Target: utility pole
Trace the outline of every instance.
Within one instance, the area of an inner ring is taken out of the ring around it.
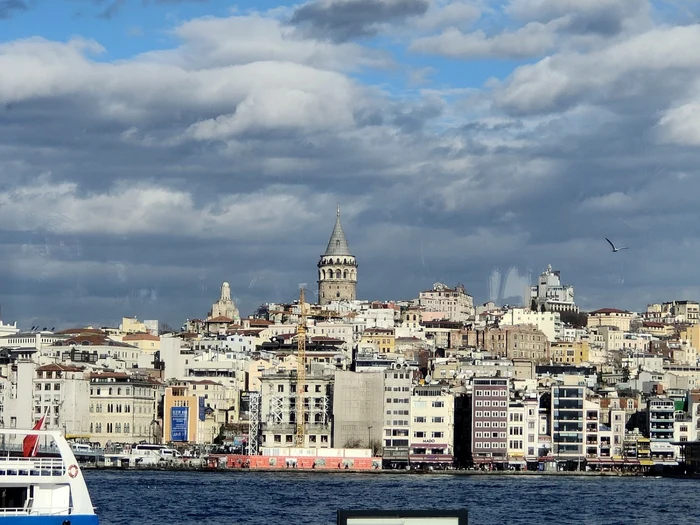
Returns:
[[[371,441],[371,431],[373,427],[372,425],[368,426],[368,447],[371,451],[372,448]]]

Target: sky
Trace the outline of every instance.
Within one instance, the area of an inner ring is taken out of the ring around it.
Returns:
[[[700,53],[700,2],[685,0],[314,0],[308,2],[191,0],[0,0],[0,318],[23,326],[117,325],[122,316],[157,319],[178,327],[188,318],[204,317],[226,280],[244,316],[264,302],[293,302],[301,283],[308,283],[310,301],[315,299],[318,260],[332,231],[338,202],[348,243],[358,261],[358,298],[371,300],[411,299],[434,283],[463,284],[476,301],[521,302],[525,286],[550,264],[576,289],[576,302],[584,309],[614,307],[642,311],[648,303],[700,297],[697,262],[700,257]],[[630,249],[612,253],[605,237]]]

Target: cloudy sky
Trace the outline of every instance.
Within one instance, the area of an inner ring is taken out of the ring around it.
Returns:
[[[0,0],[0,297],[3,321],[19,320],[23,327],[117,323],[122,315],[156,318],[178,326],[184,319],[205,315],[223,280],[228,280],[244,315],[264,301],[292,301],[302,281],[315,290],[316,263],[327,242],[340,201],[346,235],[360,265],[358,295],[365,299],[410,298],[436,281],[464,284],[477,301],[521,296],[523,285],[551,263],[576,290],[577,301],[584,309],[611,306],[640,310],[649,302],[699,298],[700,92],[700,2],[691,0],[317,0],[298,4],[269,0]],[[631,250],[613,254],[603,238],[607,236]]]

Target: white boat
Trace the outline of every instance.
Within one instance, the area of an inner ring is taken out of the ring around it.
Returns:
[[[175,450],[162,445],[150,444],[137,444],[127,452],[113,454],[107,453],[103,456],[106,465],[116,466],[124,463],[131,467],[137,467],[156,466],[168,464],[177,464],[182,463],[182,455]]]
[[[0,439],[5,443],[21,443],[28,436],[38,436],[38,440],[50,442],[56,447],[57,453],[56,457],[19,457],[6,455],[0,456],[0,519],[8,525],[98,525],[98,518],[95,513],[87,487],[78,463],[69,444],[59,431],[42,430],[0,429]]]

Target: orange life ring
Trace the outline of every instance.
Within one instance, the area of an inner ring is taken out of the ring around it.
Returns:
[[[73,464],[68,469],[68,474],[71,478],[75,478],[78,474],[78,472],[79,470],[77,465]]]

